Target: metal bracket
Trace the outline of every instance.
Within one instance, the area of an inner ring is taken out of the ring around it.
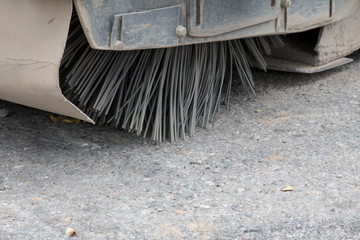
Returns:
[[[130,13],[114,15],[112,27],[110,35],[110,48],[114,50],[119,50],[148,48],[159,47],[178,44],[177,29],[179,25],[180,13],[181,5],[156,9],[148,11]]]

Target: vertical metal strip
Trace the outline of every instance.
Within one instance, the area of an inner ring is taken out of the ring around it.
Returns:
[[[284,25],[286,31],[287,30],[288,16],[288,11],[286,7],[284,10],[285,14],[284,21]]]
[[[196,26],[200,26],[201,24],[201,0],[196,0],[196,7],[195,5],[196,13]]]
[[[121,15],[118,20],[118,25],[119,23],[118,30],[118,36],[117,34],[118,41],[121,41],[122,39],[121,40],[122,36],[122,28],[123,18]]]
[[[329,0],[329,17],[331,18],[333,15],[333,0]]]

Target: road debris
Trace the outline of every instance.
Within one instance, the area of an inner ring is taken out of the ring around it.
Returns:
[[[284,192],[294,191],[295,189],[294,188],[290,186],[285,186],[287,187],[284,187],[280,190]]]
[[[66,234],[66,235],[70,236],[74,236],[76,233],[74,229],[72,228],[67,228],[65,232]]]
[[[55,122],[60,122],[69,123],[77,125],[80,123],[80,119],[65,117],[50,115],[50,119],[54,122],[57,123]]]

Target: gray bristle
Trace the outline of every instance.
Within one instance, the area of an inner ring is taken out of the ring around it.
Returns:
[[[72,18],[69,35],[60,70],[61,87],[65,96],[99,124],[105,124],[147,137],[159,142],[167,139],[175,143],[179,138],[184,139],[188,135],[194,135],[196,126],[206,127],[218,109],[224,86],[228,86],[226,98],[230,99],[231,83],[235,72],[244,86],[254,92],[254,84],[250,68],[252,66],[266,70],[266,64],[262,55],[270,53],[269,43],[282,41],[274,37],[262,37],[177,47],[173,48],[117,52],[96,50],[91,49],[82,30],[80,23],[75,12]]]

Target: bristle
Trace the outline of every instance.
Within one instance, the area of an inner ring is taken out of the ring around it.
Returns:
[[[254,93],[254,85],[250,67],[255,66],[265,70],[266,64],[263,58],[263,54],[269,54],[270,50],[268,42],[280,43],[276,38],[255,38],[177,47],[165,49],[160,49],[129,51],[120,52],[95,50],[91,49],[82,30],[76,14],[73,15],[70,31],[60,70],[61,87],[65,96],[99,124],[106,124],[145,136],[149,136],[154,140],[160,142],[167,139],[175,143],[179,138],[185,139],[186,135],[194,135],[196,126],[208,127],[209,122],[219,108],[223,87],[228,85],[226,98],[230,99],[231,83],[235,71],[245,88],[250,88]]]

